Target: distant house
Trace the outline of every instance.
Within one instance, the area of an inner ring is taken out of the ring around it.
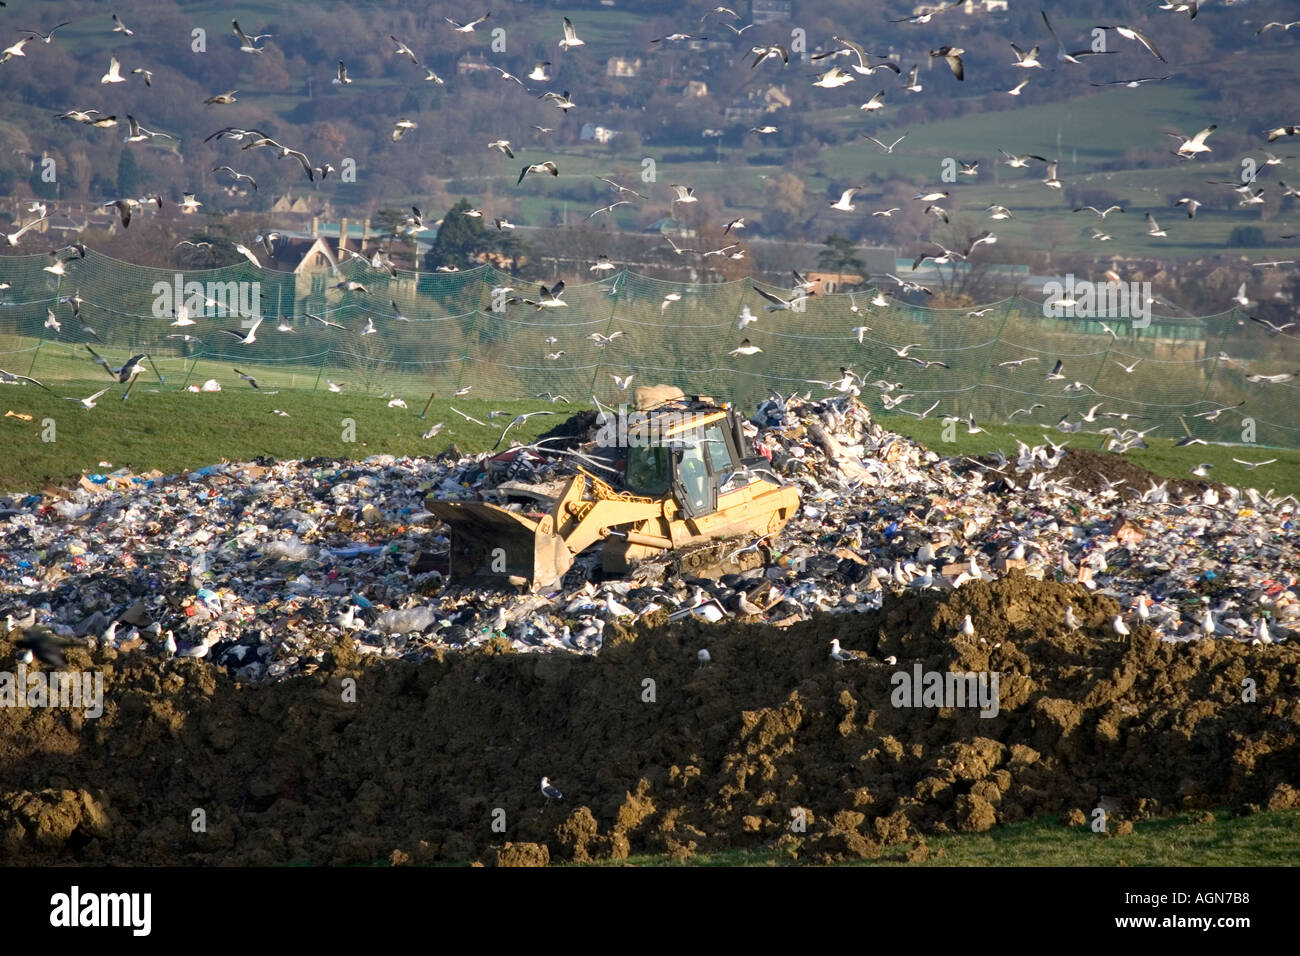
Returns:
[[[848,288],[860,285],[865,281],[864,276],[848,273],[832,273],[811,271],[806,275],[809,282],[815,283],[811,291],[819,295],[834,293],[840,289]]]
[[[792,99],[786,92],[785,87],[772,85],[763,92],[763,99],[767,113],[791,107]]]
[[[617,131],[587,122],[581,127],[580,134],[580,139],[586,141],[593,141],[600,144],[605,144],[611,141],[614,137],[618,135]]]
[[[607,60],[606,69],[606,75],[610,77],[625,78],[633,78],[639,75],[643,64],[640,58],[631,59],[620,57],[612,57]]]
[[[965,0],[963,11],[965,14],[969,15],[979,12],[987,13],[994,12],[1006,12],[1008,9],[1008,0]]]
[[[752,22],[760,25],[775,22],[790,21],[792,14],[792,3],[788,0],[752,0],[750,15]]]
[[[482,55],[472,53],[468,53],[457,61],[456,69],[459,75],[468,75],[479,72],[486,72],[491,70],[490,66]]]
[[[708,88],[705,82],[697,80],[691,80],[687,82],[682,94],[688,98],[702,98],[708,96]]]
[[[682,238],[692,238],[696,236],[696,231],[672,217],[666,217],[651,224],[646,231],[652,233],[657,233],[661,235],[671,235]]]

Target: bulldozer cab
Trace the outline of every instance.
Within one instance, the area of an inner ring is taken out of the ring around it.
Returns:
[[[640,495],[661,496],[671,491],[683,514],[691,519],[717,511],[719,488],[735,470],[735,463],[747,455],[739,420],[733,410],[712,408],[704,411],[692,411],[683,415],[673,410],[651,417],[638,429],[629,429],[629,444],[625,477],[628,490]]]

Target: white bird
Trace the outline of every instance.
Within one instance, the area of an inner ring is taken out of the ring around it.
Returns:
[[[348,75],[346,67],[343,61],[339,61],[337,67],[336,76],[330,81],[334,85],[350,85],[353,81]]]
[[[562,793],[550,783],[548,777],[544,776],[541,779],[540,791],[548,803],[551,800],[561,800],[563,797]]]
[[[6,234],[6,238],[9,246],[14,247],[25,233],[46,220],[49,216],[43,216],[24,225],[13,233]]]
[[[1122,619],[1121,615],[1117,614],[1112,618],[1112,627],[1115,633],[1121,636],[1128,636],[1131,632]]]
[[[1261,617],[1257,623],[1254,633],[1254,640],[1262,644],[1271,644],[1273,641],[1265,619]]]
[[[21,56],[26,56],[23,47],[34,38],[29,36],[19,40],[9,47],[0,52],[0,64],[7,62],[10,58]]]
[[[975,634],[975,629],[970,614],[966,614],[962,623],[961,630],[962,635],[968,637],[973,637]]]
[[[615,374],[611,374],[617,388],[624,391],[629,387],[635,375],[629,375],[625,377],[621,377]]]
[[[697,658],[701,666],[706,665],[711,662],[711,655],[707,649],[702,648],[697,653]]]
[[[261,269],[261,263],[253,252],[245,246],[239,243],[234,243],[234,249],[246,258],[257,267]]]
[[[637,613],[626,606],[617,601],[612,592],[607,592],[604,607],[605,612],[611,616],[617,618],[631,616],[635,617]]]
[[[1072,606],[1067,605],[1064,617],[1064,623],[1070,630],[1074,630],[1079,627],[1079,623],[1076,617]]]
[[[542,174],[549,173],[553,176],[558,176],[558,168],[554,162],[550,161],[546,161],[541,163],[527,165],[523,168],[517,181],[517,185],[522,182],[525,177],[532,174]]]
[[[865,187],[859,186],[853,186],[844,190],[837,201],[829,204],[830,208],[842,211],[849,212],[855,210],[855,205],[851,202],[853,195]]]
[[[77,402],[81,404],[88,410],[94,408],[101,397],[114,386],[110,385],[85,398],[80,399],[74,398],[69,398],[68,400]]]
[[[117,14],[113,12],[112,19],[115,25],[112,32],[119,32],[123,33],[125,37],[130,37],[134,35],[134,31],[127,28],[123,22],[119,18]]]
[[[230,334],[239,340],[240,344],[251,344],[256,341],[255,336],[256,332],[263,320],[260,315],[248,330],[246,335],[241,335],[238,331],[227,329],[222,329],[216,330],[226,334]]]
[[[101,84],[119,83],[125,82],[125,78],[120,74],[120,63],[116,57],[110,57],[110,64],[108,72],[101,77]]]
[[[249,54],[262,54],[264,50],[256,46],[256,41],[271,36],[270,34],[263,34],[250,38],[243,31],[236,20],[232,20],[232,27],[234,33],[240,41],[240,51]]]
[[[841,649],[838,638],[831,640],[830,658],[837,662],[845,662],[854,661],[858,659],[856,655],[849,651]]]
[[[759,317],[753,314],[747,304],[745,304],[738,319],[737,330],[742,332],[747,325],[757,322]]]
[[[1024,68],[1044,68],[1038,57],[1040,50],[1039,46],[1034,46],[1027,52],[1023,50],[1014,43],[1010,44],[1018,61],[1010,65],[1013,67]]]
[[[1199,153],[1210,152],[1211,148],[1205,145],[1205,139],[1218,128],[1216,124],[1203,129],[1190,138],[1179,132],[1172,131],[1166,134],[1182,141],[1175,153],[1180,156],[1190,157]]]
[[[839,87],[854,81],[854,77],[847,73],[837,67],[833,67],[828,71],[819,77],[812,85],[818,87],[830,89]]]
[[[860,105],[859,110],[868,112],[880,110],[884,107],[885,90],[880,90],[875,94],[866,102]]]
[[[1210,636],[1214,634],[1216,630],[1216,626],[1211,609],[1207,607],[1204,612],[1200,628],[1206,636]]]
[[[1159,228],[1158,224],[1149,211],[1144,215],[1150,227],[1147,235],[1154,237],[1167,237],[1167,232]]]
[[[679,184],[670,184],[670,188],[674,191],[674,199],[671,201],[670,206],[680,203],[688,204],[698,202],[698,198],[694,194],[694,188]]]
[[[739,346],[728,353],[732,357],[743,355],[747,356],[762,352],[762,349],[751,344],[749,339],[745,338]]]
[[[563,17],[563,27],[564,37],[558,44],[562,49],[566,51],[570,48],[578,46],[585,45],[585,41],[581,40],[577,35],[573,24],[568,17]]]

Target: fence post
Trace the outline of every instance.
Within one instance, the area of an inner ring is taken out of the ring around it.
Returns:
[[[455,392],[459,390],[463,381],[465,364],[470,360],[470,355],[471,341],[477,329],[477,321],[482,310],[475,308],[472,314],[472,323],[465,338],[464,347],[462,351],[461,362],[457,375]]]
[[[1213,379],[1219,363],[1217,351],[1206,377],[1206,384],[1199,403],[1205,402],[1212,386]],[[1219,342],[1221,346],[1226,339],[1232,323],[1236,318],[1239,309],[1235,306],[1226,314],[1226,320],[1223,324],[1223,330],[1220,336]]]
[[[198,355],[202,354],[201,350],[193,356],[193,360],[181,383],[181,391],[185,390],[193,373],[197,367]],[[182,369],[184,366],[186,356],[182,355]]]
[[[983,381],[992,358],[991,350],[981,369],[971,390],[971,395],[967,405],[966,414],[968,418],[971,414],[978,389]],[[1007,306],[1004,310],[1002,321],[995,335],[995,347],[1001,344],[1001,336],[1008,321],[1013,308],[1020,298],[1018,292],[1012,295],[1007,301]]]
[[[35,368],[38,355],[40,350],[44,343],[44,336],[38,339],[38,343],[34,352],[31,364],[27,373],[28,377],[35,377]]]
[[[318,370],[317,375],[312,387],[313,392],[317,391],[319,387],[319,383],[322,376],[325,365],[333,346],[333,341],[331,335],[330,346],[322,354],[322,358]]]
[[[626,267],[619,272],[618,280],[614,287],[614,292],[610,297],[613,301],[605,332],[606,337],[610,334],[617,311],[618,302],[627,273]],[[591,394],[594,396],[599,373],[604,364],[603,360],[598,360],[593,371],[593,376],[590,387]],[[602,348],[601,355],[605,353]]]

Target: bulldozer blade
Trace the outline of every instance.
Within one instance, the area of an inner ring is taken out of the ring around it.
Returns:
[[[535,591],[558,584],[573,563],[573,556],[562,538],[554,534],[553,520],[548,514],[536,519],[488,503],[478,502],[443,501],[427,499],[427,509],[451,527],[450,577],[453,582],[522,587]]]

